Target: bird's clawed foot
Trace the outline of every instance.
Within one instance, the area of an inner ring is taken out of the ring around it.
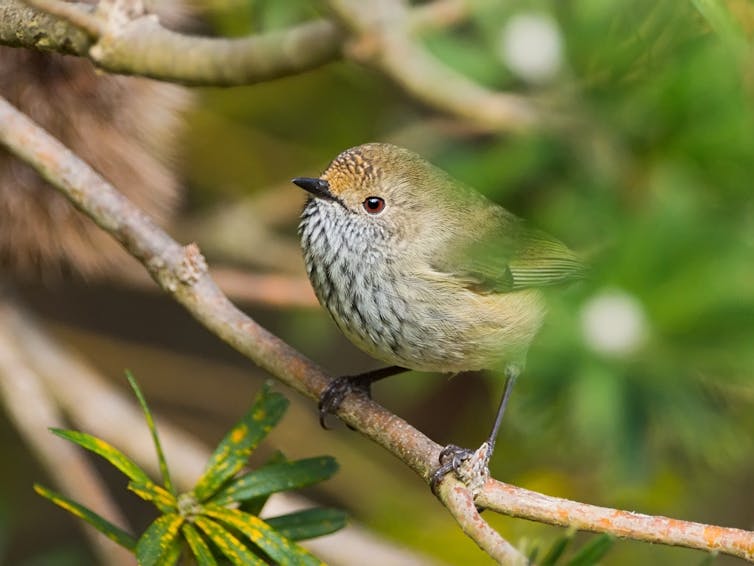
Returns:
[[[371,384],[372,380],[366,379],[361,375],[355,376],[346,376],[337,378],[331,381],[320,397],[318,405],[319,417],[319,421],[322,428],[327,429],[326,418],[328,414],[334,414],[338,409],[342,402],[349,393],[356,392],[362,393],[371,399]]]
[[[448,445],[441,452],[439,457],[440,465],[430,476],[430,486],[435,495],[441,481],[448,473],[453,472],[459,480],[463,482],[475,496],[481,490],[489,477],[488,465],[492,451],[489,442],[485,442],[475,451],[459,447],[455,445]]]

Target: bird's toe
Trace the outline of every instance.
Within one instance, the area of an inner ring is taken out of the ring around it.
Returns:
[[[459,480],[463,482],[474,495],[480,491],[489,477],[488,465],[490,456],[490,446],[486,441],[475,451],[453,445],[446,446],[441,452],[439,457],[440,465],[430,476],[430,486],[435,494],[439,484],[448,473],[453,472]]]
[[[327,415],[332,414],[336,412],[347,395],[352,392],[361,392],[371,397],[370,387],[362,382],[364,381],[357,378],[360,376],[346,376],[333,379],[321,395],[318,403],[319,419],[320,425],[325,429],[329,428],[326,422]]]

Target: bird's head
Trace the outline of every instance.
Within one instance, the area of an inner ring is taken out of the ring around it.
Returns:
[[[425,224],[436,218],[448,204],[448,186],[453,182],[445,173],[411,151],[390,144],[378,143],[368,143],[344,151],[335,158],[319,178],[296,177],[293,182],[310,193],[315,200],[330,203],[339,214],[351,216],[354,222],[377,223],[385,228],[407,230],[410,224]]]

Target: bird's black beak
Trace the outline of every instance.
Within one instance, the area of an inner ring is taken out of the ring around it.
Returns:
[[[318,178],[298,177],[291,180],[296,185],[310,193],[315,197],[333,201],[337,199],[335,197],[330,191],[329,185],[327,181]]]

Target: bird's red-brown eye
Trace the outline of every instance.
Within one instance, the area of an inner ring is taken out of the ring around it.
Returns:
[[[367,197],[363,203],[363,207],[367,213],[372,214],[378,214],[384,210],[385,206],[385,201],[381,197]]]

